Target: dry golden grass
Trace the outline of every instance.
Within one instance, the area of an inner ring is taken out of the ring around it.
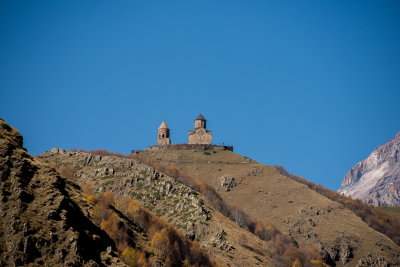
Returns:
[[[211,152],[206,154],[201,151],[164,151],[162,152],[147,152],[140,156],[145,157],[165,166],[170,165],[175,167],[183,173],[213,186],[226,202],[240,208],[252,217],[266,224],[272,223],[285,233],[291,235],[299,244],[317,247],[321,244],[333,247],[340,240],[347,240],[348,244],[357,248],[354,252],[353,263],[365,255],[370,255],[374,257],[383,256],[388,259],[393,258],[393,251],[397,256],[400,252],[400,248],[384,235],[372,229],[351,211],[312,190],[306,186],[280,174],[274,167],[261,164],[240,155],[226,151]],[[228,193],[221,187],[220,180],[222,176],[236,177],[237,186]],[[381,250],[382,246],[391,247],[391,252]]]

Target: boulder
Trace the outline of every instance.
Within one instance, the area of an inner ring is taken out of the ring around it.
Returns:
[[[220,176],[220,180],[221,186],[222,188],[229,192],[230,191],[235,187],[237,186],[236,178],[227,176],[222,176],[221,178]]]

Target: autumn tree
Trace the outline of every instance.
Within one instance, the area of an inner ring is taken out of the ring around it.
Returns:
[[[93,207],[92,214],[93,217],[95,221],[99,224],[103,221],[108,219],[111,214],[110,205],[115,205],[115,201],[111,191],[108,191],[104,193],[99,195],[97,200],[97,204]]]
[[[91,195],[95,195],[94,194],[93,182],[89,180],[89,181],[86,182],[83,188],[83,193],[85,197],[87,197]]]
[[[100,227],[103,230],[114,240],[117,240],[118,238],[119,224],[120,221],[118,217],[115,213],[111,213],[111,215],[106,219],[101,222]]]
[[[164,228],[160,231],[155,233],[152,239],[151,243],[151,247],[152,249],[160,259],[165,260],[168,255],[169,245],[169,241],[167,232]]]
[[[292,265],[292,267],[302,267],[303,266],[301,262],[298,258],[296,258]]]

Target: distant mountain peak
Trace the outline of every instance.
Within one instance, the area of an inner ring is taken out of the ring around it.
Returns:
[[[396,134],[395,138],[387,142],[385,145],[379,146],[372,152],[368,158],[356,164],[345,176],[340,189],[338,191],[346,196],[350,196],[355,199],[360,199],[366,203],[378,206],[396,206],[400,205],[400,161],[399,157],[400,145],[400,132]]]

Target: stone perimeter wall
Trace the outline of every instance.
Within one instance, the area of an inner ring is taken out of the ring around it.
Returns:
[[[173,145],[157,146],[148,146],[147,149],[149,151],[155,151],[176,150],[217,150],[222,151],[226,150],[234,152],[233,151],[233,146],[210,145],[208,144],[171,144]]]

